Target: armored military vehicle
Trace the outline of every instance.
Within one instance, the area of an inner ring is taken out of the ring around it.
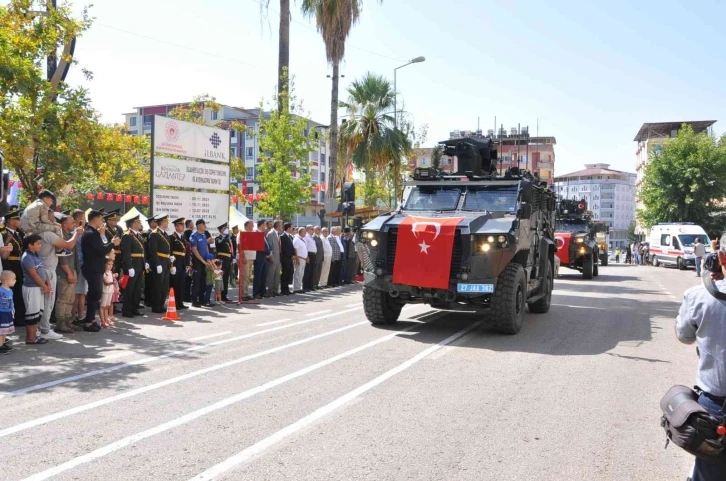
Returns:
[[[425,303],[439,309],[485,311],[493,327],[501,333],[514,334],[521,330],[525,305],[535,314],[549,311],[553,286],[555,245],[554,238],[556,196],[538,176],[513,167],[500,174],[497,170],[497,151],[490,139],[480,140],[466,138],[441,142],[445,155],[457,158],[458,168],[454,174],[445,174],[433,168],[415,168],[413,180],[406,183],[401,204],[395,212],[377,217],[362,228],[364,280],[363,295],[365,315],[372,324],[394,324],[398,319],[405,304]]]
[[[558,202],[557,215],[557,224],[555,236],[557,244],[557,255],[560,259],[561,266],[581,271],[583,279],[591,279],[599,274],[599,247],[597,242],[596,235],[599,231],[606,231],[607,225],[593,222],[591,212],[589,212],[586,200],[562,199]]]

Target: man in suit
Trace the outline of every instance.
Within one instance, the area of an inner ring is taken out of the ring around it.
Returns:
[[[294,264],[293,259],[295,255],[295,250],[293,244],[293,238],[292,234],[293,228],[291,223],[287,222],[283,226],[284,231],[280,234],[280,255],[281,277],[281,295],[290,295],[291,293],[289,289],[290,284],[292,284],[294,271]]]
[[[155,216],[158,227],[149,233],[148,242],[147,260],[150,266],[150,274],[147,278],[147,282],[151,285],[150,289],[152,308],[152,312],[157,313],[164,313],[166,312],[164,307],[169,289],[170,264],[171,248],[170,242],[166,233],[168,226],[168,214],[159,214]]]
[[[320,234],[321,234],[321,230],[319,226],[315,226],[313,230],[313,236],[312,236],[316,246],[316,251],[315,262],[313,269],[312,289],[316,290],[320,288],[319,286],[324,258],[324,252],[323,243]]]
[[[356,271],[357,253],[355,247],[355,241],[354,236],[350,228],[346,226],[345,231],[345,239],[344,243],[345,247],[345,256],[346,260],[345,273],[345,283],[348,284],[352,283],[355,279]]]
[[[81,239],[81,247],[83,258],[83,264],[82,269],[84,277],[88,284],[88,290],[86,302],[86,315],[84,321],[86,331],[99,331],[100,327],[95,321],[95,312],[99,308],[102,294],[103,276],[105,270],[106,256],[114,247],[119,245],[121,239],[115,238],[109,243],[104,243],[102,237],[105,233],[102,214],[98,211],[92,210],[89,214],[85,231]]]
[[[230,277],[230,282],[231,286],[236,287],[239,277],[239,266],[238,261],[239,257],[238,252],[239,244],[238,246],[239,233],[240,233],[238,224],[231,227],[231,233],[230,238],[233,247],[232,264],[231,272]]]
[[[5,224],[4,245],[12,248],[7,258],[3,259],[3,268],[14,272],[16,276],[16,282],[12,289],[13,293],[15,313],[14,314],[14,325],[17,327],[25,326],[25,309],[22,292],[24,277],[23,270],[21,264],[21,258],[24,252],[23,245],[24,236],[20,231],[20,219],[21,211],[16,209],[9,212],[5,217]]]
[[[344,244],[340,238],[340,227],[335,226],[331,228],[331,233],[328,238],[331,248],[331,261],[328,285],[335,288],[341,284],[342,266],[345,261],[344,254]]]
[[[232,268],[232,257],[234,250],[233,243],[230,239],[228,225],[226,222],[218,227],[219,234],[215,239],[216,257],[222,261],[223,281],[223,289],[221,295],[222,302],[229,302],[228,293],[229,284]]]
[[[142,315],[138,309],[141,295],[141,278],[143,274],[145,266],[145,250],[143,242],[139,232],[141,226],[141,222],[138,215],[126,221],[130,229],[124,233],[121,241],[122,261],[122,269],[124,274],[129,276],[128,282],[123,293],[123,301],[122,316],[130,318]]]
[[[113,238],[117,236],[120,240],[123,235],[123,231],[119,225],[118,227],[118,222],[120,219],[119,209],[116,209],[104,215],[104,220],[106,224],[105,237],[107,242],[111,243]],[[113,273],[120,273],[121,257],[121,251],[120,246],[116,246],[113,250],[115,255],[114,262]]]
[[[152,275],[147,268],[142,277],[144,305],[148,307],[153,307],[154,295],[152,291],[153,285]],[[147,220],[149,227],[150,228],[140,234],[144,245],[146,262],[148,263],[149,239],[150,234],[158,228],[158,222],[154,215],[150,215]]]
[[[254,263],[253,288],[253,297],[256,299],[261,299],[265,293],[268,262],[271,256],[269,247],[266,237],[265,240],[265,247],[264,251],[257,251]],[[259,220],[257,224],[257,232],[265,234],[266,226],[266,222],[263,220]]]
[[[170,284],[174,291],[177,304],[177,309],[184,309],[188,308],[183,303],[185,296],[186,289],[187,253],[186,243],[184,239],[184,218],[178,218],[173,221],[174,231],[169,237],[171,248],[172,257],[170,275]]]
[[[194,256],[192,254],[191,241],[191,237],[194,232],[194,220],[189,219],[184,222],[184,230],[183,237],[185,244],[187,255],[187,265],[192,265]],[[184,293],[184,300],[187,302],[192,302],[193,276],[193,269],[186,272],[186,290]]]
[[[271,261],[267,268],[268,272],[267,279],[267,290],[269,295],[274,296],[278,296],[278,288],[280,287],[281,275],[281,253],[280,234],[282,231],[282,221],[276,220],[272,225],[272,229],[270,229],[266,236],[267,241],[270,247]]]

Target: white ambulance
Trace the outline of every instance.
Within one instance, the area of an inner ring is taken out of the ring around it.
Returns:
[[[653,226],[650,232],[650,258],[653,266],[666,265],[677,266],[681,271],[690,266],[695,267],[695,258],[693,251],[695,241],[698,237],[705,246],[707,254],[711,251],[710,246],[710,239],[703,228],[692,223],[684,222],[680,223],[660,223]]]

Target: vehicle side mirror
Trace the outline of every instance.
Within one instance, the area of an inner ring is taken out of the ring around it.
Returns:
[[[532,213],[532,206],[529,204],[522,204],[519,209],[517,213],[518,218],[525,220],[530,218]]]
[[[520,182],[520,194],[519,198],[520,202],[527,203],[531,203],[533,198],[533,187],[531,182],[524,180]]]

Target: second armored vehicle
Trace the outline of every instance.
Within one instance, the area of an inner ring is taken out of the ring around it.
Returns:
[[[440,309],[486,311],[494,328],[502,333],[515,334],[521,329],[526,304],[532,313],[546,313],[550,307],[554,275],[555,196],[537,176],[512,167],[500,175],[496,168],[497,153],[489,139],[482,141],[469,138],[444,141],[445,154],[457,158],[458,172],[446,175],[433,168],[416,168],[413,181],[406,184],[401,205],[396,212],[376,218],[362,228],[364,278],[363,298],[365,314],[372,324],[391,324],[397,321],[404,305],[412,303],[425,303]]]
[[[583,279],[591,279],[599,274],[599,247],[596,241],[596,235],[598,231],[607,229],[607,225],[593,222],[591,213],[587,209],[587,202],[583,200],[563,199],[558,203],[557,216],[557,224],[555,236],[557,244],[557,255],[560,259],[562,266],[581,271]]]

